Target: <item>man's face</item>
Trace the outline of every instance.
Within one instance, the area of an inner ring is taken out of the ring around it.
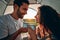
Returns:
[[[18,8],[17,13],[17,15],[19,18],[23,18],[26,13],[27,15],[28,5],[29,4],[24,3]]]

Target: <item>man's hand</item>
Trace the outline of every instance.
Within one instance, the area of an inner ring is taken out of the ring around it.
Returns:
[[[23,27],[18,30],[22,33],[28,32],[28,28],[23,28]]]

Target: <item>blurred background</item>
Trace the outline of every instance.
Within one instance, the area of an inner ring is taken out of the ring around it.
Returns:
[[[27,26],[27,22],[28,23],[32,26],[35,26],[39,23],[36,23],[35,19],[35,15],[36,15],[38,10],[36,9],[42,5],[48,5],[52,7],[57,11],[59,15],[58,15],[60,18],[60,0],[29,0],[30,4],[26,15],[25,15],[23,19],[24,21],[24,26]],[[5,15],[9,13],[11,14],[13,11],[13,1],[15,0],[0,0],[0,16],[3,15]],[[33,25],[31,25],[31,24],[32,24]],[[33,27],[33,29],[34,29],[34,28]]]

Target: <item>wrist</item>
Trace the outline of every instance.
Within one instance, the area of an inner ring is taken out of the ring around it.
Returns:
[[[21,32],[21,30],[18,30],[18,34],[22,33]]]

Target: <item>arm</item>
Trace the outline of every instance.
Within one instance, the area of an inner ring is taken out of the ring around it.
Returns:
[[[27,28],[20,28],[19,30],[14,33],[15,34],[10,35],[8,39],[11,40],[15,40],[18,35],[23,32],[27,32],[28,31]]]
[[[1,39],[0,40],[15,40],[18,35],[23,32],[27,32],[27,28],[21,28],[13,34]]]
[[[27,28],[21,28],[13,34],[8,36],[8,27],[1,22],[0,23],[0,40],[15,40],[18,35],[23,32],[27,32]]]
[[[35,30],[32,30],[29,26],[28,31],[28,32],[32,40],[37,40],[37,38]]]

